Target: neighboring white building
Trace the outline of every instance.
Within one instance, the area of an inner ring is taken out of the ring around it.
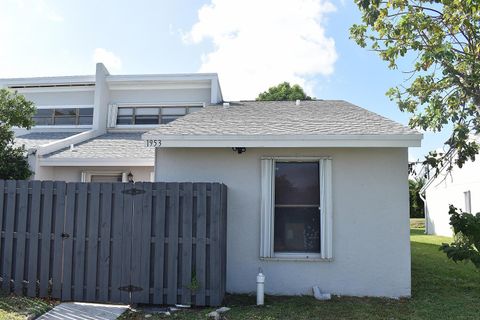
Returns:
[[[443,168],[440,172],[438,176],[430,178],[420,192],[425,200],[426,233],[452,237],[453,231],[450,224],[449,205],[451,204],[465,212],[474,213],[480,212],[480,163],[478,160],[474,162],[469,161],[461,168],[454,166],[450,172]]]
[[[29,154],[29,162],[34,173],[32,178],[38,180],[89,181],[126,181],[131,172],[134,181],[151,181],[153,176],[154,158],[154,151],[145,147],[140,134],[185,115],[199,110],[209,104],[223,102],[217,74],[110,75],[103,64],[97,64],[95,76],[79,76],[9,79],[0,79],[0,86],[16,90],[35,103],[38,110],[34,118],[37,124],[31,131],[16,130],[16,144],[20,145],[24,144]]]
[[[397,123],[344,101],[317,101],[293,102],[241,102],[207,107],[143,135],[147,146],[155,147],[155,181],[178,182],[222,182],[228,187],[227,232],[227,293],[247,293],[255,291],[255,277],[260,267],[266,276],[266,292],[272,294],[310,294],[313,286],[319,285],[322,291],[340,295],[402,297],[411,296],[411,264],[409,230],[408,147],[420,146],[422,135]]]

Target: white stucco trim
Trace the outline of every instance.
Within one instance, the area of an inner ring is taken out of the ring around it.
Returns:
[[[37,156],[40,156],[48,154],[70,146],[72,144],[77,144],[96,137],[102,133],[94,130],[89,130],[69,137],[52,142],[41,146],[37,148],[36,152]]]
[[[66,166],[70,167],[83,166],[95,166],[104,167],[119,166],[142,167],[154,167],[154,159],[122,159],[100,158],[91,159],[67,158],[39,158],[39,166]]]
[[[12,90],[16,90],[20,93],[48,93],[71,92],[94,92],[95,87],[92,85],[88,85],[88,84],[84,86],[69,86],[61,87],[57,86],[49,87],[42,86],[38,87],[14,88],[12,88]]]
[[[74,85],[89,84],[94,84],[95,79],[95,75],[89,75],[87,76],[68,76],[46,77],[18,78],[6,78],[0,79],[0,84],[8,86],[31,86],[38,85],[36,86],[45,85],[66,85],[70,84]]]
[[[150,132],[143,135],[143,139],[146,143],[147,147],[153,146],[147,143],[150,140],[161,140],[161,147],[261,147],[420,147],[423,135],[419,134],[391,135],[273,135],[222,135],[218,136],[204,135],[169,135],[155,134],[155,132]]]
[[[39,109],[64,109],[81,108],[94,108],[94,105],[84,105],[70,104],[68,105],[36,105],[36,108]]]

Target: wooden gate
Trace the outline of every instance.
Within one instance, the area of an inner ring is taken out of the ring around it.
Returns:
[[[225,293],[226,253],[226,186],[218,183],[72,183],[43,181],[0,181],[0,223],[1,227],[0,270],[3,289],[20,295],[50,297],[68,301],[113,302],[129,303],[219,305]]]

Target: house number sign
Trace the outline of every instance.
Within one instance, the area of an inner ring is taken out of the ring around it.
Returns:
[[[161,145],[161,140],[159,139],[147,139],[146,142],[146,146],[149,147],[160,147]]]

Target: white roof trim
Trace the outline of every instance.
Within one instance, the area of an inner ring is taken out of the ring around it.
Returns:
[[[37,155],[40,156],[48,154],[68,147],[72,144],[77,144],[96,137],[104,133],[105,132],[93,130],[89,130],[75,135],[43,145],[37,148]]]
[[[148,74],[126,75],[112,75],[106,76],[106,81],[111,83],[116,82],[126,82],[149,81],[176,81],[180,80],[195,81],[209,80],[214,79],[218,79],[218,75],[215,73],[182,73],[178,74]]]
[[[141,166],[154,167],[154,159],[132,159],[100,158],[39,158],[39,166],[66,166],[71,167],[96,166],[103,167],[122,166],[137,167]]]
[[[300,135],[296,136],[288,135],[277,135],[273,136],[265,135],[244,135],[240,136],[234,135],[213,136],[205,135],[158,135],[154,133],[146,133],[142,137],[145,142],[147,147],[152,147],[146,142],[149,140],[161,140],[161,147],[267,147],[420,147],[423,134],[385,135]]]
[[[80,84],[91,84],[95,83],[95,75],[88,75],[86,76],[69,76],[47,77],[42,77],[20,78],[4,78],[0,79],[0,84],[6,86],[11,86],[34,85],[57,85]]]

